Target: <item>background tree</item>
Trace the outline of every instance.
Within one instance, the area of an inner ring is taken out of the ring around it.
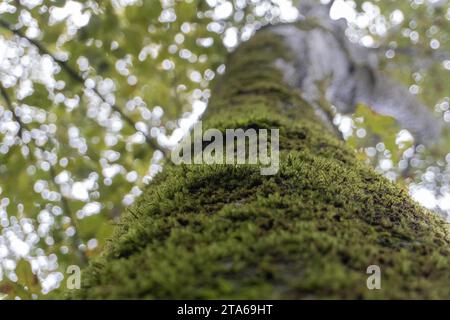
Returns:
[[[110,2],[2,1],[1,21],[4,58],[1,69],[3,108],[1,113],[3,140],[1,145],[2,237],[0,241],[2,289],[11,296],[27,297],[48,291],[57,286],[67,265],[82,264],[101,250],[112,229],[110,221],[116,219],[123,209],[142,193],[142,188],[160,169],[164,152],[179,141],[203,112],[210,97],[209,83],[226,69],[224,62],[228,50],[249,39],[261,25],[301,18],[287,1],[114,1]],[[448,3],[437,2],[380,3],[335,1],[331,9],[332,18],[347,17],[346,33],[350,40],[370,47],[380,64],[377,69],[402,82],[440,117],[435,126],[445,126],[449,119],[448,103],[445,81],[449,67],[447,52]],[[444,128],[439,139],[434,134],[432,146],[415,145],[402,128],[405,123],[379,114],[362,105],[354,110],[324,108],[331,99],[326,93],[329,78],[313,82],[318,93],[317,101],[351,145],[359,151],[358,156],[390,178],[409,185],[415,198],[426,197],[425,205],[448,212],[448,131]],[[343,115],[342,111],[351,111],[353,115]]]

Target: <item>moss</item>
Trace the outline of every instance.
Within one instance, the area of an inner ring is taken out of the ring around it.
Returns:
[[[230,56],[227,73],[219,83],[203,127],[226,128],[280,128],[280,171],[274,176],[262,176],[256,166],[208,165],[168,166],[145,191],[136,204],[124,214],[105,252],[84,271],[81,290],[70,293],[72,298],[180,298],[185,299],[210,298],[450,298],[450,254],[447,228],[441,220],[416,205],[405,192],[356,160],[352,151],[344,145],[318,121],[312,108],[298,97],[298,92],[282,84],[282,74],[273,66],[276,58],[290,59],[281,39],[264,30]],[[372,264],[380,265],[382,273],[382,290],[367,290],[365,269]]]

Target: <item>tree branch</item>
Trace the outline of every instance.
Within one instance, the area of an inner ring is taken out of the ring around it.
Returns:
[[[61,197],[60,201],[64,211],[68,214],[76,230],[74,235],[73,240],[76,250],[78,257],[83,265],[86,265],[88,262],[88,258],[85,252],[78,247],[83,244],[82,240],[79,235],[80,227],[77,218],[73,213],[70,207],[66,197],[64,196],[60,187],[56,182],[56,174],[53,166],[50,166],[50,172],[52,184],[59,189]]]
[[[20,118],[16,115],[10,99],[8,93],[7,94],[6,90],[0,82],[0,92],[5,102],[6,106],[10,111],[12,114],[14,120],[18,123],[19,127],[18,133],[20,138],[21,139],[22,139],[23,133],[23,129],[27,129],[28,130],[27,126],[23,123],[22,122]]]
[[[396,53],[413,58],[420,58],[423,60],[427,60],[431,63],[437,63],[442,62],[446,60],[450,60],[450,52],[439,50],[431,50],[421,49],[413,47],[405,47],[391,48],[388,46],[382,46],[373,49],[384,54],[387,50],[392,49]]]
[[[67,62],[59,59],[47,49],[39,42],[26,36],[24,33],[19,30],[14,28],[8,23],[0,19],[0,26],[19,37],[24,39],[36,47],[41,55],[47,55],[51,57],[53,61],[57,63],[71,78],[78,82],[85,88],[85,81],[83,77],[75,70],[69,66]],[[111,106],[113,110],[119,114],[123,120],[136,130],[144,135],[147,142],[153,149],[158,150],[166,154],[159,144],[151,139],[148,134],[136,128],[136,123],[119,108],[116,104],[112,104],[108,103],[105,97],[95,87],[91,90],[104,102]]]

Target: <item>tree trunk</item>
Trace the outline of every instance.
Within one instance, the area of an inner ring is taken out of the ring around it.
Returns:
[[[235,298],[283,299],[292,298],[450,298],[450,255],[447,228],[441,220],[414,203],[404,191],[355,159],[354,152],[344,145],[320,117],[311,105],[302,99],[300,91],[285,84],[285,76],[279,66],[293,60],[293,53],[280,34],[267,28],[260,31],[249,41],[241,45],[229,58],[226,73],[218,83],[203,123],[204,128],[280,129],[280,169],[276,175],[262,175],[256,165],[167,165],[165,169],[146,190],[134,206],[124,213],[111,241],[101,258],[95,260],[82,275],[82,288],[70,294],[76,298],[156,298],[160,299]],[[381,289],[369,290],[367,268],[372,265],[380,266],[381,274]]]

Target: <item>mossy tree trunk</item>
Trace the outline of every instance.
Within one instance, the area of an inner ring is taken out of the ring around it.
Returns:
[[[111,241],[101,258],[97,259],[82,274],[82,289],[69,293],[76,298],[349,298],[450,298],[450,255],[447,228],[442,221],[413,202],[404,190],[388,181],[357,160],[353,152],[328,129],[309,104],[302,100],[298,91],[285,84],[283,74],[277,66],[281,60],[288,62],[292,54],[282,38],[268,28],[259,32],[230,56],[226,73],[218,83],[203,123],[203,128],[241,128],[280,129],[280,170],[276,175],[262,176],[258,167],[247,165],[168,165],[148,188],[134,206],[124,213]],[[381,290],[369,290],[366,285],[368,265],[378,265],[381,269]]]

